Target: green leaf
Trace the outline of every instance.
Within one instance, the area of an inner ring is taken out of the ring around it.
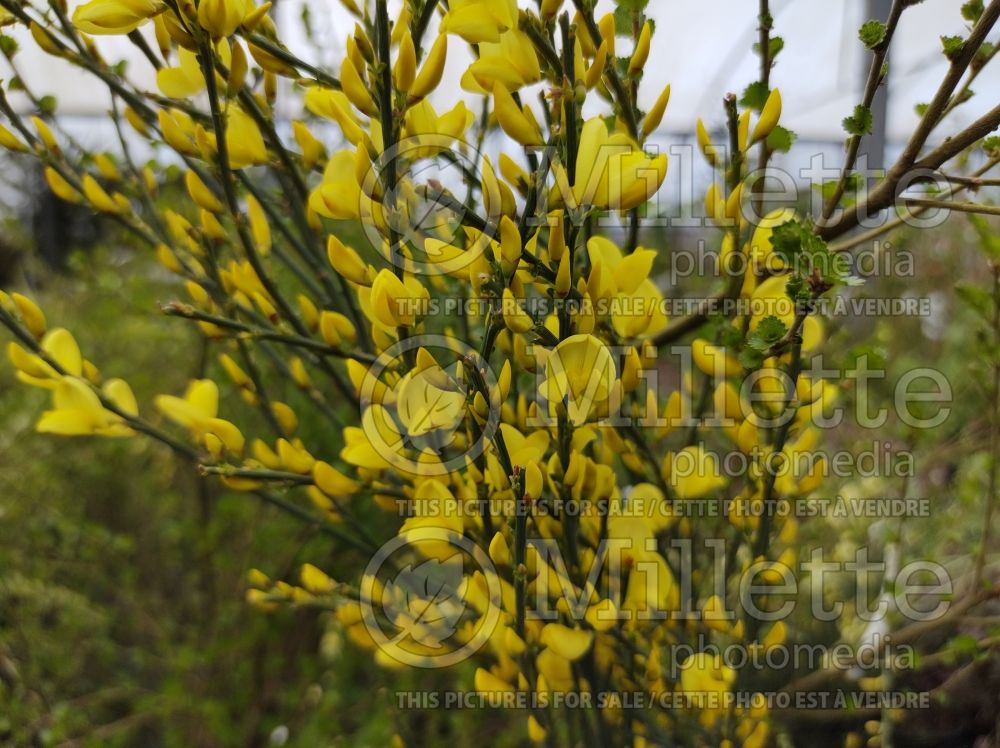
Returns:
[[[960,36],[940,36],[945,56],[950,60],[953,60],[961,54],[964,48],[965,42],[964,38]]]
[[[783,321],[772,315],[761,320],[756,329],[747,336],[746,343],[751,349],[763,353],[783,338],[787,331],[787,327]]]
[[[992,315],[992,300],[989,294],[983,289],[977,286],[966,283],[956,283],[955,290],[958,298],[985,320],[989,321]]]
[[[887,29],[885,24],[877,20],[868,20],[863,24],[859,30],[859,39],[870,49],[874,49],[880,45],[886,37]]]
[[[766,140],[768,148],[776,152],[788,153],[797,137],[795,133],[779,125],[771,131]]]
[[[915,111],[918,116],[923,117],[927,110],[930,104],[924,103],[919,103],[914,106]]]
[[[978,21],[984,11],[984,4],[983,0],[968,0],[970,1],[963,4],[961,10],[962,15],[966,20],[974,23]]]
[[[4,34],[0,36],[0,52],[6,56],[10,57],[16,54],[18,50],[18,42],[12,37]]]
[[[759,111],[761,110],[766,102],[770,92],[769,88],[761,81],[755,81],[747,86],[744,90],[739,102],[742,107]]]
[[[815,234],[812,223],[808,219],[804,222],[792,220],[774,228],[771,239],[775,255],[793,270],[786,288],[787,293],[792,299],[805,301],[809,300],[814,290],[819,290],[813,280],[817,279],[828,287],[850,282],[850,262],[845,255],[830,252],[825,241]],[[805,279],[809,279],[809,285],[805,284]]]
[[[979,643],[975,636],[968,634],[959,634],[946,644],[946,650],[954,652],[958,654],[973,655],[979,650]]]
[[[985,138],[982,142],[982,147],[985,152],[989,154],[996,153],[1000,153],[1000,136],[992,136]]]
[[[45,115],[51,115],[55,113],[57,102],[56,98],[50,94],[39,98],[38,106],[41,113]]]
[[[764,358],[761,352],[752,348],[745,348],[740,353],[738,357],[739,362],[742,367],[749,370],[754,370],[759,368],[763,363]]]
[[[970,66],[974,70],[979,70],[992,59],[995,52],[995,45],[990,42],[984,42],[976,52]]]
[[[979,215],[969,214],[968,218],[978,234],[980,249],[994,262],[1000,262],[1000,236],[992,228],[985,218]]]
[[[784,49],[784,41],[782,37],[779,36],[769,37],[768,50],[768,59],[773,63],[778,54]],[[755,54],[760,55],[760,46],[759,42],[753,44],[753,50]]]
[[[852,116],[845,118],[842,122],[844,128],[851,136],[862,136],[870,133],[872,128],[873,122],[872,112],[869,108],[862,105],[857,105]]]

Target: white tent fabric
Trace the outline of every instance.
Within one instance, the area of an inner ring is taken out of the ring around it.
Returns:
[[[757,60],[750,49],[756,38],[757,4],[748,0],[713,0],[695,3],[666,0],[651,0],[648,13],[657,23],[657,35],[640,93],[640,104],[649,105],[665,84],[672,83],[672,97],[661,135],[671,140],[692,133],[697,116],[710,123],[721,124],[721,97],[730,90],[738,93],[757,76]],[[863,69],[871,55],[857,39],[857,29],[865,19],[865,1],[821,2],[814,0],[775,0],[772,4],[776,33],[786,41],[771,80],[781,89],[785,106],[784,122],[804,140],[837,143],[845,137],[840,123],[859,99]],[[903,140],[916,122],[915,105],[929,99],[946,68],[939,36],[966,33],[966,24],[960,15],[961,0],[926,0],[904,12],[893,51],[889,75],[890,93],[887,133],[890,143]],[[346,35],[353,29],[354,19],[334,0],[285,0],[279,3],[279,22],[289,46],[306,58],[337,68]],[[88,117],[102,116],[109,104],[106,92],[92,77],[42,53],[22,34],[23,50],[16,59],[22,74],[37,87],[37,92],[56,95],[63,114]],[[975,118],[1000,100],[1000,76],[988,69],[973,86],[977,97],[951,115],[941,133]],[[99,45],[108,60],[129,59],[130,75],[145,88],[155,90],[155,79],[149,65],[125,38],[100,38]],[[459,39],[451,47],[445,83],[432,100],[438,106],[452,105],[460,94],[471,104],[476,98],[461,91],[458,81],[470,57],[459,49]],[[314,32],[314,44],[307,42],[301,32],[301,4],[308,3]],[[599,14],[613,7],[611,0],[601,0]],[[0,65],[0,77],[12,74]],[[398,12],[400,0],[391,3]]]

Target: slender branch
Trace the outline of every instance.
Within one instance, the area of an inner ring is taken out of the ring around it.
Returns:
[[[906,0],[894,0],[886,25],[885,36],[873,51],[873,56],[862,97],[861,106],[869,111],[884,77],[884,67],[892,39],[895,34],[902,12],[908,4]],[[845,162],[839,181],[823,209],[821,217],[817,223],[820,227],[825,226],[835,211],[843,196],[857,160],[863,136],[855,133],[849,138]]]

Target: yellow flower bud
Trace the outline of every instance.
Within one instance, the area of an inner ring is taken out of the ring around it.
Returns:
[[[409,96],[411,101],[415,101],[425,97],[438,86],[441,80],[445,65],[447,53],[447,34],[439,34],[412,84],[409,88]]]
[[[358,490],[359,484],[330,465],[321,461],[316,461],[312,468],[313,483],[324,493],[329,496],[350,496]]]
[[[615,45],[616,27],[615,18],[613,13],[606,13],[598,22],[598,28],[602,38],[607,45],[608,54],[613,58],[615,55]]]
[[[267,257],[270,253],[272,242],[270,228],[263,208],[257,199],[252,195],[247,195],[247,211],[251,233],[257,252],[263,257]]]
[[[245,15],[245,4],[240,0],[201,0],[198,5],[197,16],[199,25],[204,29],[215,39],[231,36],[241,24]]]
[[[498,122],[505,133],[521,145],[537,145],[542,143],[542,136],[535,122],[528,118],[517,104],[508,90],[500,82],[494,85],[494,112]]]
[[[83,177],[82,184],[84,196],[97,211],[115,214],[122,212],[120,207],[115,201],[100,185],[91,175],[88,174]]]
[[[232,46],[231,60],[229,68],[229,74],[227,82],[226,92],[229,97],[235,97],[244,85],[249,68],[247,53],[241,43],[237,42]]]
[[[318,164],[325,159],[326,154],[326,150],[323,144],[317,139],[303,122],[296,120],[292,122],[293,134],[296,142],[302,150],[302,155],[303,163],[307,170],[311,170]]]
[[[503,272],[508,276],[515,270],[520,260],[522,252],[522,245],[521,238],[517,224],[504,214],[500,222],[500,244],[501,252],[500,261]]]
[[[278,401],[272,401],[271,406],[272,412],[284,432],[290,434],[297,430],[298,424],[298,419],[293,409],[285,403]]]
[[[521,307],[509,288],[505,288],[503,292],[502,303],[502,311],[504,322],[508,329],[516,333],[525,333],[534,328],[535,324],[534,319],[526,312]]]
[[[606,42],[602,42],[598,49],[593,62],[586,72],[584,79],[584,83],[588,89],[592,88],[601,80],[606,66],[608,54],[608,46]]]
[[[654,104],[647,113],[643,121],[641,130],[643,138],[647,137],[657,129],[661,122],[669,101],[671,89],[669,83],[663,90]]]
[[[557,15],[564,0],[542,0],[540,11],[543,18],[547,20],[553,18]]]
[[[336,587],[336,583],[324,572],[312,564],[306,563],[301,567],[300,574],[300,580],[303,587],[312,594],[317,595],[323,595],[331,593]]]
[[[44,314],[35,302],[23,295],[15,292],[10,294],[10,297],[17,309],[25,326],[34,337],[41,339],[45,334],[47,327],[46,320]]]
[[[721,155],[712,142],[709,134],[702,120],[699,118],[696,125],[696,137],[699,147],[707,161],[714,166],[718,164],[721,159]]]
[[[524,469],[524,494],[526,498],[536,499],[540,498],[543,490],[543,477],[541,471],[535,462],[531,461]]]
[[[349,58],[345,57],[341,69],[341,82],[343,92],[351,103],[360,111],[370,116],[376,116],[378,110],[366,84],[354,64]]]
[[[488,551],[491,560],[499,566],[507,567],[511,566],[511,558],[508,546],[502,534],[498,531],[493,537],[489,545]]]
[[[555,287],[556,293],[559,297],[564,298],[568,295],[569,291],[572,286],[572,273],[570,253],[564,251],[558,265],[555,282]]]
[[[371,286],[371,281],[369,277],[368,268],[355,250],[342,243],[337,237],[331,234],[328,238],[327,247],[327,256],[331,265],[340,276],[353,283],[364,286]]]
[[[737,131],[737,144],[740,152],[746,151],[748,144],[750,110],[746,110],[739,116]]]
[[[529,740],[536,744],[540,744],[544,743],[547,737],[547,731],[538,721],[534,715],[529,715],[528,718],[527,729]]]
[[[296,298],[303,323],[311,330],[317,329],[319,322],[320,313],[315,304],[306,294],[299,293]]]
[[[205,184],[195,172],[189,170],[185,176],[185,184],[190,196],[198,206],[212,213],[218,213],[224,211],[224,206],[209,188]]]
[[[756,143],[766,138],[772,132],[779,121],[782,109],[782,101],[780,92],[776,87],[769,95],[767,100],[762,109],[760,117],[754,128],[751,138],[751,144]]]
[[[12,132],[4,126],[0,125],[0,146],[12,152],[24,152],[28,151],[28,147]]]
[[[636,43],[635,49],[629,63],[628,72],[630,76],[637,76],[642,70],[647,61],[650,49],[651,36],[652,30],[651,23],[647,20],[643,26],[639,38]]]
[[[47,124],[39,116],[32,116],[31,120],[37,132],[42,143],[46,149],[54,153],[58,154],[60,150],[57,140],[53,132]]]
[[[77,203],[81,201],[81,195],[64,177],[51,166],[46,166],[44,172],[44,176],[49,187],[55,195],[66,202]]]
[[[416,74],[416,53],[412,37],[408,29],[403,31],[392,75],[394,85],[399,92],[406,94],[414,82]]]

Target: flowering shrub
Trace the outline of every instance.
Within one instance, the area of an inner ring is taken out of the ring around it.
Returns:
[[[356,18],[337,77],[305,61],[283,43],[265,5],[246,0],[92,0],[74,8],[0,0],[0,22],[28,30],[35,45],[91,74],[112,96],[121,146],[115,153],[79,150],[43,115],[23,117],[1,96],[0,145],[38,158],[54,194],[107,216],[148,246],[187,292],[161,311],[195,323],[217,356],[215,375],[141,405],[123,379],[105,378],[64,326],[51,327],[34,301],[16,292],[0,296],[0,320],[14,335],[8,355],[22,382],[51,391],[51,407],[38,418],[37,430],[58,435],[157,439],[196,465],[202,474],[288,511],[372,559],[349,578],[335,580],[311,563],[291,582],[251,571],[248,601],[262,610],[292,604],[330,611],[349,639],[385,668],[476,666],[467,688],[523,708],[525,735],[535,743],[767,745],[781,725],[766,696],[769,669],[737,668],[717,651],[733,644],[754,658],[797,638],[780,602],[799,556],[797,517],[777,508],[802,502],[820,487],[827,467],[819,449],[826,414],[838,401],[838,381],[806,371],[826,339],[818,309],[823,297],[852,282],[845,253],[894,226],[846,237],[860,222],[898,204],[901,218],[941,205],[940,193],[912,199],[901,189],[910,173],[933,171],[984,146],[988,161],[943,197],[951,198],[996,164],[996,108],[933,148],[924,146],[944,115],[968,98],[968,83],[993,55],[984,40],[1000,14],[1000,2],[966,4],[969,36],[946,46],[950,68],[898,162],[868,191],[858,188],[855,166],[892,35],[908,2],[896,2],[889,20],[861,29],[874,61],[863,101],[847,120],[847,163],[811,217],[790,206],[766,211],[768,161],[792,142],[770,74],[781,47],[764,0],[760,15],[760,79],[723,101],[724,136],[715,138],[700,120],[694,138],[713,174],[703,205],[721,266],[740,268],[685,313],[677,315],[653,273],[664,249],[640,245],[640,228],[664,182],[668,159],[646,143],[665,116],[671,88],[639,98],[655,30],[641,0],[630,0],[599,19],[590,0],[519,7],[514,0],[410,0],[391,17],[385,0],[343,3]],[[125,35],[156,71],[157,91],[144,91],[99,51],[102,35]],[[142,165],[129,154],[136,135],[183,167],[184,199],[160,209],[168,159]],[[471,47],[459,97],[440,90],[448,55]],[[461,177],[445,185],[432,166],[456,166]],[[504,144],[496,162],[483,153],[487,136]],[[900,666],[881,651],[872,676]],[[324,423],[320,430],[299,427],[305,411]],[[626,694],[644,694],[643,709],[625,704]],[[17,43],[5,35],[5,53],[13,64]],[[871,677],[859,690],[883,688]]]

